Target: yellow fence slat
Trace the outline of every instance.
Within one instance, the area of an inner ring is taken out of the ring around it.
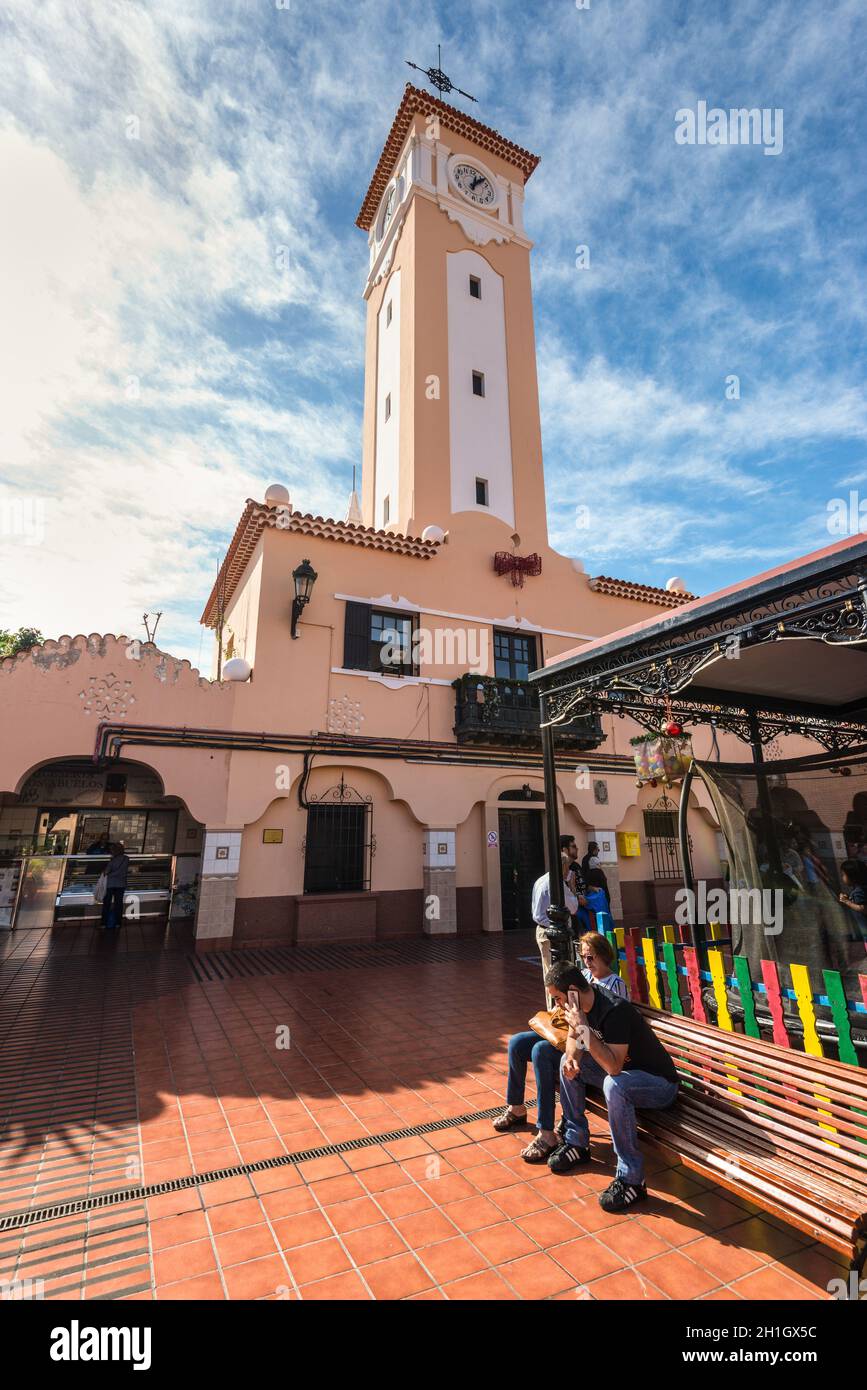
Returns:
[[[642,949],[647,979],[649,1001],[652,1006],[658,1009],[662,1008],[662,1001],[655,954],[655,942],[650,938],[645,936],[642,940]]]
[[[708,958],[713,990],[717,1006],[717,1020],[719,1028],[733,1032],[733,1024],[727,1002],[725,969],[721,950],[708,949]],[[733,1082],[737,1080],[737,1067],[726,1064],[726,1071]],[[734,1084],[727,1088],[735,1095],[742,1094]],[[715,927],[718,938],[719,933],[719,924],[710,924],[712,933]]]
[[[621,952],[625,952],[625,933],[624,928],[620,927],[615,928],[615,935],[618,953],[618,958],[617,962],[620,976],[628,985],[629,981],[626,958],[621,958]]]
[[[817,1030],[809,972],[806,966],[798,964],[790,964],[792,987],[795,993],[797,1006],[804,1030],[804,1049],[807,1054],[821,1058],[824,1054]],[[829,1098],[818,1093],[814,1093],[819,1106],[819,1114],[831,1119],[831,1112],[821,1109],[821,1101],[830,1104]],[[836,1133],[834,1124],[825,1124],[820,1120],[820,1128]]]
[[[666,942],[675,943],[676,939],[676,934],[674,925],[670,924],[665,924],[662,926],[663,940]]]
[[[727,1031],[733,1031],[733,1024],[728,1008],[724,966],[722,954],[719,950],[712,949],[707,951],[712,983],[712,987],[717,1005],[719,1026]]]

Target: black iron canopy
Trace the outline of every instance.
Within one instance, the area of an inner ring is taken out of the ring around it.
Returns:
[[[645,729],[657,731],[668,713],[683,724],[710,723],[751,743],[765,744],[784,732],[813,738],[826,749],[841,752],[867,741],[867,537],[860,536],[837,543],[785,566],[589,643],[532,675],[542,703],[542,726],[556,728],[579,716],[609,712],[630,716]]]

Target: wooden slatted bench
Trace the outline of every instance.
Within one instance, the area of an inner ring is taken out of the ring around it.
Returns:
[[[684,1165],[716,1181],[845,1256],[860,1273],[867,1251],[867,1072],[847,1063],[817,1058],[682,1017],[638,1005],[675,1061],[682,1083],[677,1101],[666,1111],[638,1111],[639,1131],[648,1139],[676,1154]],[[587,1096],[592,1108],[604,1114],[604,1101]]]

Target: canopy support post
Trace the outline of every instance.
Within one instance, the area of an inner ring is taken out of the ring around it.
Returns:
[[[694,878],[692,869],[687,822],[688,805],[691,785],[695,771],[695,760],[692,759],[683,780],[678,811],[678,832],[683,881],[686,892],[689,931],[692,945],[698,946],[698,933],[695,918],[695,905]]]
[[[549,925],[545,930],[551,944],[552,961],[571,960],[570,915],[564,903],[564,885],[559,842],[560,837],[553,728],[548,723],[548,698],[540,691],[540,717],[545,793],[546,854],[549,881],[550,903],[548,910]]]

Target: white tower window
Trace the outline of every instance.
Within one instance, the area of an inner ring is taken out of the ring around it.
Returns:
[[[469,275],[469,292],[471,297],[478,299],[482,299],[482,290],[480,277]]]
[[[476,501],[477,505],[488,507],[489,504],[488,485],[488,480],[476,477]]]
[[[391,393],[386,394],[385,402],[384,417],[386,421],[390,419],[391,415]]]
[[[390,500],[389,496],[386,496],[383,503],[383,526],[387,526],[390,518]]]
[[[485,377],[483,372],[472,370],[472,387],[474,396],[485,397]]]
[[[392,320],[392,303],[390,300],[386,309],[386,327],[390,325]]]

